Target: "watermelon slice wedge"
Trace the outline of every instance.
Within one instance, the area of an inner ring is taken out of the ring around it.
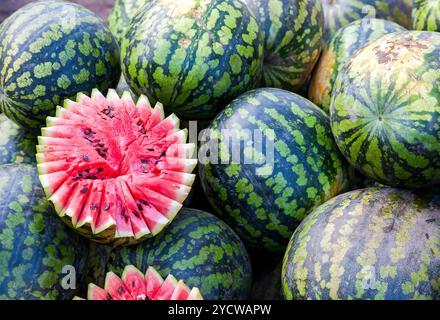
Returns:
[[[69,225],[81,234],[99,243],[118,245],[131,245],[158,234],[173,220],[190,192],[195,176],[192,172],[198,162],[192,158],[196,146],[187,142],[187,131],[179,129],[179,120],[174,114],[165,118],[163,107],[159,102],[153,109],[145,96],[141,96],[136,105],[129,93],[125,92],[120,98],[115,90],[109,90],[107,97],[103,96],[98,90],[94,90],[90,98],[82,93],[78,95],[76,101],[66,100],[64,107],[58,107],[55,117],[47,117],[47,127],[42,128],[36,155],[40,180],[47,197],[53,204],[59,216]]]
[[[149,267],[145,275],[131,264],[125,267],[121,279],[114,272],[108,272],[106,276],[104,289],[92,283],[88,286],[87,300],[202,300],[203,298],[198,288],[188,288],[183,280],[177,281],[171,274],[164,280],[158,272],[153,268]],[[73,300],[86,300],[76,296]]]

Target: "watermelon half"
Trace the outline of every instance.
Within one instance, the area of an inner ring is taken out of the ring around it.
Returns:
[[[153,268],[149,267],[145,275],[132,265],[127,265],[124,270],[121,279],[114,272],[108,272],[106,276],[104,289],[92,283],[88,285],[87,300],[202,300],[203,298],[198,288],[188,288],[182,280],[178,282],[171,274],[164,280],[158,272]],[[84,299],[76,297],[75,300],[84,300]]]
[[[163,106],[159,103],[152,109],[146,96],[141,96],[136,105],[128,91],[120,96],[112,89],[105,98],[98,90],[93,90],[91,97],[79,93],[76,102],[67,100],[63,108],[58,106],[56,116],[47,118],[47,127],[42,128],[42,136],[38,137],[37,158],[39,177],[46,194],[61,218],[80,233],[97,242],[118,245],[130,245],[157,234],[175,217],[189,193],[195,178],[191,173],[198,162],[190,157],[194,154],[195,144],[186,144],[187,130],[179,130],[179,119],[174,115],[164,118]]]

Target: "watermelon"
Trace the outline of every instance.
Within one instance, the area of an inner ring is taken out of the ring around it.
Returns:
[[[46,195],[53,204],[59,216],[79,233],[97,242],[118,245],[127,245],[136,243],[157,234],[175,217],[189,193],[195,177],[191,172],[197,163],[196,159],[191,159],[195,148],[195,144],[186,144],[187,130],[179,130],[179,119],[173,114],[165,119],[162,105],[158,103],[152,109],[146,96],[141,96],[136,105],[127,91],[120,98],[114,89],[110,89],[106,98],[97,90],[93,90],[91,98],[83,94],[79,94],[76,101],[66,100],[64,107],[58,107],[56,117],[47,117],[47,127],[42,128],[36,155],[40,180]]]
[[[282,274],[283,293],[286,299],[366,299],[395,300],[418,299],[440,299],[440,199],[438,191],[434,192],[420,191],[416,192],[384,187],[357,190],[339,196],[322,205],[310,214],[295,232],[290,242],[284,258]]]
[[[24,128],[37,132],[47,117],[55,113],[55,108],[66,98],[73,97],[78,92],[90,93],[96,87],[103,91],[116,86],[121,72],[119,60],[119,48],[111,33],[100,18],[90,11],[79,5],[69,2],[48,0],[30,3],[18,10],[0,25],[0,109],[12,120]]]
[[[324,36],[326,43],[329,43],[337,31],[342,27],[352,22],[366,17],[384,19],[393,21],[407,28],[411,28],[411,22],[412,0],[322,0],[324,10],[325,22],[325,36]]]
[[[418,30],[422,30],[433,31],[440,32],[440,2],[431,0],[414,0],[414,5],[412,14],[413,22],[413,29]]]
[[[202,293],[204,298],[210,300],[228,300],[245,299],[249,297],[252,277],[252,270],[248,254],[239,238],[228,225],[213,215],[199,210],[184,208],[171,225],[155,238],[147,240],[135,246],[123,247],[118,247],[113,250],[107,264],[107,272],[112,271],[117,274],[121,274],[125,266],[131,264],[141,270],[145,270],[149,266],[153,267],[162,275],[171,274],[180,279],[184,279],[186,284],[191,287],[198,287]]]
[[[438,56],[440,52],[440,34],[432,32],[422,32],[412,31],[387,35],[371,43],[360,50],[352,57],[337,78],[334,88],[330,111],[333,132],[339,148],[351,164],[363,174],[386,185],[408,187],[421,187],[440,183],[440,128],[437,124],[440,113],[440,95],[438,87],[440,80],[440,71],[438,67]]]
[[[39,183],[37,173],[33,165],[21,164],[11,164],[0,166],[0,300],[7,300],[72,299],[77,293],[80,284],[86,272],[88,253],[88,243],[78,235],[73,232],[58,219],[46,198]]]
[[[346,166],[338,151],[331,134],[329,118],[324,112],[312,103],[298,95],[280,89],[263,88],[246,93],[235,100],[222,111],[203,135],[199,153],[199,172],[203,188],[211,204],[216,211],[245,241],[248,245],[256,249],[278,253],[283,253],[292,233],[306,215],[315,207],[345,190],[348,184]]]
[[[11,163],[35,163],[35,152],[36,138],[31,133],[26,131],[7,118],[4,114],[0,114],[0,165]]]
[[[192,120],[212,119],[225,104],[240,94],[256,86],[260,80],[263,58],[263,42],[257,20],[244,1],[236,0],[192,0],[178,1],[158,0],[148,4],[133,18],[122,43],[122,69],[127,82],[136,94],[145,94],[153,102],[159,101],[163,103],[167,112],[173,112],[183,119]]]
[[[322,54],[318,64],[314,71],[309,91],[310,100],[329,113],[329,106],[330,108],[332,90],[337,76],[341,71],[347,60],[352,57],[354,53],[368,43],[377,39],[389,33],[406,31],[404,28],[395,23],[379,19],[365,18],[351,23],[337,31],[331,42],[327,45]]]
[[[412,24],[412,20],[413,0],[375,0],[375,7],[377,11],[377,17],[383,19],[395,22],[408,29],[410,29]]]
[[[189,289],[182,280],[178,282],[171,274],[164,280],[155,269],[150,266],[144,274],[132,265],[125,266],[121,279],[114,272],[108,272],[106,276],[104,289],[92,283],[88,286],[87,300],[203,300],[198,288]]]
[[[281,88],[292,91],[298,91],[304,84],[318,59],[323,47],[323,40],[324,22],[323,11],[320,0],[246,0],[252,3],[258,8],[259,16],[259,21],[264,34],[264,49],[265,55],[264,60],[262,85],[266,87],[274,87]]]
[[[109,28],[120,44],[124,38],[127,29],[130,23],[132,18],[134,17],[138,10],[142,8],[146,4],[150,2],[150,0],[116,0],[111,12],[108,18],[108,22]]]

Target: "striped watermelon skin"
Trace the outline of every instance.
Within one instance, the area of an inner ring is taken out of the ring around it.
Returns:
[[[317,62],[323,46],[324,19],[322,6],[320,0],[246,0],[253,3],[253,5],[258,8],[259,16],[259,21],[262,27],[264,35],[264,50],[265,54],[263,72],[262,86],[267,87],[273,87],[285,89],[291,91],[298,91],[304,84],[308,76]]]
[[[330,112],[333,132],[337,143],[342,152],[351,164],[366,176],[390,186],[422,187],[440,182],[440,128],[437,124],[440,116],[440,93],[438,87],[440,76],[437,57],[440,53],[440,35],[436,33],[412,31],[387,35],[359,50],[342,71],[335,84]]]
[[[440,31],[440,2],[436,1],[428,0],[414,0],[414,5],[412,14],[413,20],[413,29],[417,30],[436,31],[436,32]]]
[[[337,31],[344,26],[352,22],[360,19],[366,17],[384,19],[394,21],[407,28],[411,27],[412,0],[322,0],[324,10],[325,22],[325,36],[324,36],[326,43],[330,42]]]
[[[136,94],[145,94],[152,102],[161,101],[169,112],[173,112],[183,119],[212,119],[225,104],[238,95],[256,86],[260,80],[263,58],[263,46],[261,34],[255,16],[244,2],[237,0],[191,0],[175,3],[164,0],[159,0],[149,4],[133,18],[122,45],[122,67],[126,80]]]
[[[395,22],[408,29],[411,29],[412,21],[413,0],[376,0],[375,5],[377,12],[377,17],[383,19]]]
[[[35,163],[35,153],[36,138],[30,133],[26,131],[7,118],[4,114],[0,114],[0,165],[12,163]]]
[[[440,200],[438,193],[414,192],[386,187],[357,190],[338,196],[318,208],[306,218],[294,233],[283,261],[282,282],[284,296],[288,299],[345,299],[356,299],[403,300],[410,299],[440,299]]]
[[[104,91],[117,85],[121,71],[119,61],[119,48],[111,33],[100,18],[90,11],[77,4],[61,1],[46,0],[31,3],[15,12],[0,27],[0,109],[12,120],[21,126],[30,130],[37,131],[45,121],[46,117],[55,113],[55,107],[60,104],[64,98],[73,97],[79,92],[90,93],[94,87]]]
[[[247,93],[234,100],[211,124],[201,141],[212,140],[220,145],[216,149],[214,144],[202,143],[199,150],[199,173],[203,188],[211,204],[218,214],[252,247],[258,250],[280,253],[284,251],[294,230],[308,213],[315,207],[345,190],[347,183],[346,165],[338,151],[331,134],[329,118],[321,109],[298,95],[280,89],[262,88]],[[241,141],[239,149],[222,137],[222,130],[230,130],[229,134]],[[216,154],[218,148],[218,165],[212,158],[202,159],[206,153]],[[240,151],[241,159],[232,158],[233,153],[237,154],[236,149]]]
[[[395,23],[379,19],[364,18],[353,22],[337,31],[331,42],[327,45],[322,54],[318,64],[314,72],[309,90],[309,99],[327,112],[329,112],[331,101],[331,95],[337,76],[343,68],[347,60],[351,58],[356,51],[368,43],[377,39],[386,34],[405,31],[406,29]]]
[[[61,222],[44,196],[34,166],[22,164],[13,164],[0,167],[0,274],[0,300],[19,299],[31,300],[48,299],[72,299],[78,292],[72,289],[63,289],[62,284],[63,279],[68,273],[63,273],[63,266],[71,266],[75,269],[76,283],[72,282],[77,288],[85,275],[88,256],[88,244]]]
[[[108,21],[109,28],[119,43],[122,43],[126,31],[129,25],[131,20],[140,8],[152,1],[148,0],[116,0],[113,8],[109,16]]]
[[[185,279],[185,283],[190,287],[198,287],[206,300],[226,300],[245,299],[249,297],[252,277],[252,270],[247,251],[238,237],[229,226],[213,215],[199,210],[184,208],[169,227],[152,240],[148,240],[136,246],[114,248],[107,265],[107,271],[121,272],[126,264],[132,264],[141,269],[151,265],[161,274],[172,274],[179,279]]]

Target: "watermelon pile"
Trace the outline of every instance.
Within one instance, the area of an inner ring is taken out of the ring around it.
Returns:
[[[52,0],[29,1],[0,23],[0,299],[53,300],[375,300],[440,300],[440,32],[440,1],[410,0],[116,0],[108,18],[100,18],[105,10],[90,11],[76,1]]]

